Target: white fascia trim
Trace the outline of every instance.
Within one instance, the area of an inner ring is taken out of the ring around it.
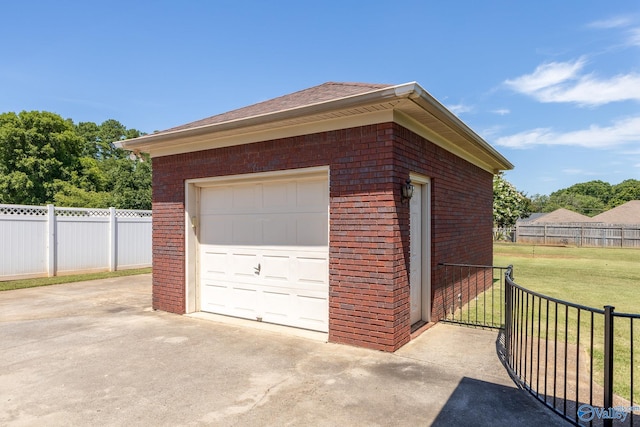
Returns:
[[[456,144],[444,138],[438,134],[402,112],[396,111],[394,113],[394,122],[400,125],[442,148],[447,151],[479,167],[484,170],[493,174],[497,173],[496,169],[491,165],[477,158],[461,148]]]
[[[147,135],[138,138],[115,142],[117,147],[133,151],[137,150],[149,153],[151,147],[159,145],[164,142],[170,143],[178,139],[197,137],[217,132],[242,128],[299,117],[307,116],[356,107],[360,105],[374,104],[382,101],[409,97],[418,85],[414,82],[380,89],[364,93],[289,109],[240,119],[206,125],[198,127]]]
[[[427,91],[422,88],[416,82],[414,91],[408,96],[422,108],[432,114],[441,121],[449,126],[466,139],[476,144],[502,164],[503,170],[509,170],[514,168],[514,165],[512,164],[488,143],[461,120],[450,111]]]

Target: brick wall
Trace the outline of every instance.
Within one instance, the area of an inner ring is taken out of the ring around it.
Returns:
[[[423,174],[431,178],[432,195],[432,266],[432,319],[439,319],[443,314],[444,303],[440,287],[444,285],[444,268],[438,267],[438,263],[453,263],[483,265],[491,265],[493,257],[492,229],[493,175],[412,133],[398,125],[394,125],[394,141],[396,164],[396,171],[405,176],[411,171]],[[409,246],[408,239],[404,243],[404,250],[408,257]]]
[[[185,298],[184,241],[184,180],[189,179],[330,165],[329,340],[393,352],[410,339],[408,270],[409,232],[409,206],[400,201],[399,189],[411,170],[432,177],[432,242],[434,285],[438,283],[437,262],[491,262],[491,202],[492,194],[491,175],[477,168],[393,123],[381,124],[185,154],[154,158],[153,215],[154,264],[153,283],[153,308],[184,314]]]

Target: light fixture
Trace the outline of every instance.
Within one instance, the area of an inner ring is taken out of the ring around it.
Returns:
[[[407,179],[405,184],[402,185],[401,190],[401,196],[402,202],[404,202],[408,201],[412,198],[414,191],[414,187],[410,179]]]

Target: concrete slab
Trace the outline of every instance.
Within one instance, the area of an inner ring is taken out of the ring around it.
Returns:
[[[204,426],[209,425],[242,426],[288,426],[493,425],[568,425],[512,383],[496,355],[496,332],[438,324],[394,354],[327,343],[269,328],[262,329],[152,311],[150,275],[144,275],[38,288],[0,292],[0,425],[15,426],[48,425]]]

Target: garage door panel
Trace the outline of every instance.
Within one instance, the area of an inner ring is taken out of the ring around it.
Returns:
[[[266,212],[275,212],[286,213],[292,211],[296,204],[296,195],[295,191],[296,187],[296,183],[288,183],[284,184],[280,183],[268,183],[262,185],[262,209]]]
[[[290,317],[291,305],[291,297],[289,293],[285,292],[277,292],[273,290],[268,290],[263,292],[263,305],[264,309],[263,314],[263,320],[268,322],[281,323]]]
[[[232,220],[232,227],[231,225],[232,232],[231,241],[226,242],[224,243],[247,245],[255,244],[260,239],[261,231],[261,227],[260,220],[254,215],[237,215]]]
[[[298,215],[295,223],[296,227],[296,244],[304,246],[326,246],[328,239],[328,222],[326,213],[307,213]]]
[[[257,201],[257,193],[259,189],[254,185],[237,185],[232,187],[231,188],[231,203],[232,211],[242,213],[255,211],[258,207]]]
[[[275,323],[324,331],[328,331],[328,186],[326,178],[318,178],[297,180],[292,178],[287,180],[236,184],[201,189],[199,269],[201,288],[201,310]]]
[[[255,282],[257,279],[257,274],[260,262],[258,254],[254,253],[249,253],[242,251],[229,251],[229,259],[228,268],[230,268],[230,276],[239,280],[239,283],[246,282]]]
[[[297,206],[304,211],[327,209],[328,204],[324,202],[328,200],[328,187],[326,181],[301,181],[297,183],[296,194]]]
[[[224,252],[202,251],[202,264],[204,267],[203,273],[205,277],[210,278],[213,276],[217,276],[218,277],[227,275],[228,254]]]
[[[227,213],[233,210],[227,201],[230,200],[232,192],[230,187],[213,187],[211,188],[201,188],[200,207],[200,214],[202,215]]]
[[[233,218],[230,216],[220,215],[216,216],[208,215],[201,215],[200,220],[200,244],[209,244],[215,242],[219,244],[228,244],[232,242],[233,238],[232,230]]]
[[[285,254],[278,255],[263,255],[262,260],[263,266],[260,273],[264,276],[265,281],[272,282],[277,282],[288,283],[291,279],[291,260],[289,255]]]
[[[203,304],[202,310],[207,311],[222,312],[226,311],[226,307],[227,303],[230,299],[230,295],[229,288],[225,285],[207,281],[201,284],[201,292]]]
[[[317,329],[326,332],[328,331],[328,306],[326,296],[321,298],[309,296],[304,296],[300,295],[297,299],[296,304],[299,310],[299,321],[302,326],[311,329]],[[323,315],[317,315],[321,313]]]
[[[288,245],[295,245],[297,240],[296,235],[296,219],[294,215],[288,214],[264,214],[261,222],[262,238],[260,242],[262,245],[271,246],[279,245],[283,246]]]
[[[229,304],[236,316],[254,319],[257,317],[257,309],[259,298],[259,292],[257,289],[248,287],[233,287],[231,291],[231,300]]]
[[[328,261],[326,257],[311,257],[307,256],[298,257],[297,261],[298,267],[298,280],[310,285],[312,284],[328,290],[327,275],[328,277]]]

